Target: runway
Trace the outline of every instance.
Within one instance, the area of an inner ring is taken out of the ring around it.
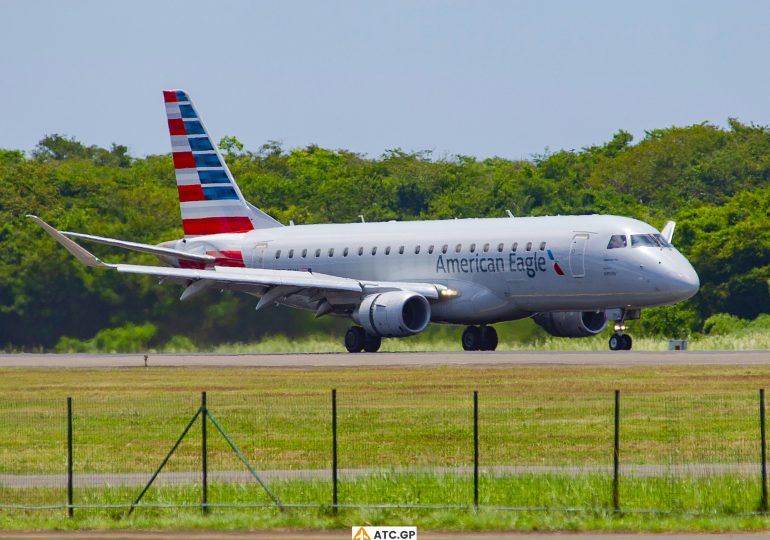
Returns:
[[[770,351],[675,351],[653,352],[640,351],[594,352],[456,352],[376,353],[238,354],[119,354],[0,354],[0,368],[45,368],[49,369],[76,368],[186,367],[208,368],[221,367],[250,368],[335,368],[460,366],[501,367],[510,366],[573,367],[612,367],[710,365],[740,365],[753,366],[770,365]]]

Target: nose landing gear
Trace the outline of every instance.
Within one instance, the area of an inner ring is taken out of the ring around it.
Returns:
[[[632,346],[632,339],[630,335],[617,332],[610,337],[609,342],[609,346],[610,350],[614,351],[621,350],[631,350]]]
[[[624,350],[631,350],[632,346],[632,339],[630,335],[624,334],[625,328],[626,311],[624,309],[621,313],[619,320],[616,320],[614,326],[615,333],[613,333],[609,340],[609,347],[611,351]]]

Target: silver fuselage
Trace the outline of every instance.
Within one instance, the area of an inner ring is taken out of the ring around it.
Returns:
[[[432,321],[469,324],[511,320],[546,311],[588,311],[619,308],[636,309],[677,303],[694,295],[700,286],[698,276],[686,258],[675,249],[649,246],[607,249],[611,235],[655,234],[659,231],[642,221],[618,216],[592,215],[339,224],[294,226],[260,229],[241,234],[223,234],[190,238],[169,244],[177,249],[199,253],[218,251],[240,252],[246,267],[289,270],[302,270],[363,280],[439,283],[459,292],[458,296],[432,305]]]

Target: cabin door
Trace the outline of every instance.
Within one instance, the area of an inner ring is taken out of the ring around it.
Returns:
[[[589,235],[586,233],[579,233],[574,235],[571,245],[569,261],[571,273],[574,278],[581,278],[585,277],[585,254],[586,246]]]

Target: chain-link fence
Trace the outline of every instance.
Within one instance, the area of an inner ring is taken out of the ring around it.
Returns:
[[[119,514],[154,507],[373,507],[397,506],[439,508],[569,509],[737,514],[767,511],[763,391],[695,396],[648,391],[618,392],[593,397],[561,395],[485,397],[485,393],[430,387],[384,395],[368,391],[288,393],[254,395],[226,392],[197,395],[172,391],[136,400],[129,393],[51,400],[0,401],[0,509],[60,509],[71,513],[80,508],[105,508]]]

